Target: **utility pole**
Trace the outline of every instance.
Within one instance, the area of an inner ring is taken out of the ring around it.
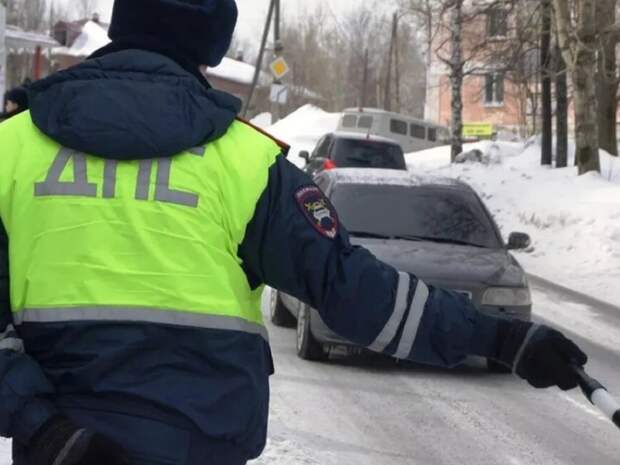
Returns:
[[[542,5],[541,56],[542,90],[542,137],[541,160],[541,165],[552,165],[553,136],[552,93],[552,84],[550,64],[551,52],[551,5],[549,0],[543,0]]]
[[[362,84],[360,94],[360,98],[359,107],[363,109],[366,105],[367,97],[368,77],[369,55],[368,48],[367,47],[364,54],[364,67],[363,71]]]
[[[274,0],[275,15],[274,28],[274,41],[276,53],[277,55],[281,51],[280,36],[281,13],[280,0]]]
[[[395,45],[394,49],[395,57],[395,70],[396,104],[396,112],[399,113],[401,112],[401,107],[400,84],[400,63],[399,40],[398,17],[396,17],[397,21],[394,28],[395,40]]]
[[[274,58],[278,58],[282,53],[284,49],[281,39],[280,29],[281,25],[281,7],[280,0],[274,0],[275,15],[274,26]],[[274,105],[275,109],[272,113],[274,116],[274,122],[278,121],[281,117],[282,111],[282,106],[279,102],[275,102]],[[274,84],[281,84],[280,80],[274,77]]]
[[[391,92],[392,70],[392,63],[394,52],[395,44],[397,33],[397,28],[398,16],[396,11],[393,16],[392,27],[392,33],[390,43],[386,77],[384,99],[384,107],[386,111],[391,111]]]
[[[261,45],[255,66],[255,71],[252,84],[248,95],[244,111],[244,116],[247,116],[259,79],[265,50],[272,20],[277,0],[270,0],[270,3],[262,38]]]

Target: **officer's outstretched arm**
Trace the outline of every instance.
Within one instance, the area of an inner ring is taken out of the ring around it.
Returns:
[[[19,329],[14,326],[10,305],[9,275],[8,260],[8,240],[4,227],[0,221],[0,436],[11,437],[26,444],[33,434],[57,412],[51,403],[40,397],[53,392],[53,386],[46,378],[38,364],[25,352],[23,342],[19,337]]]
[[[300,299],[318,310],[326,324],[335,332],[360,345],[404,359],[446,367],[456,365],[470,354],[498,360],[536,387],[558,386],[563,389],[576,388],[577,380],[572,364],[584,365],[588,358],[576,345],[559,332],[547,327],[521,321],[498,319],[480,313],[465,296],[430,286],[412,275],[400,272],[378,260],[364,248],[351,246],[347,233],[330,203],[306,175],[280,156],[271,169],[268,185],[258,204],[255,215],[248,226],[246,237],[239,250],[251,286],[265,283]]]
[[[465,297],[429,286],[414,276],[399,271],[378,260],[364,248],[352,246],[348,234],[331,205],[307,175],[281,157],[271,168],[268,186],[258,204],[255,215],[248,227],[246,237],[240,249],[240,254],[252,285],[264,283],[296,297],[319,311],[326,324],[338,334],[360,345],[404,359],[442,366],[453,366],[471,354],[488,356],[497,349],[497,321],[478,312]]]

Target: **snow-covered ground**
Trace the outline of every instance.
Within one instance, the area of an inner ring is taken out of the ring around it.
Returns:
[[[620,286],[616,285],[620,277],[620,160],[601,152],[602,174],[577,175],[576,168],[552,169],[540,166],[540,148],[534,140],[527,143],[487,142],[466,145],[466,151],[477,147],[488,157],[490,163],[450,164],[450,147],[441,147],[407,155],[408,165],[411,171],[461,179],[476,189],[494,215],[506,239],[511,231],[521,231],[531,235],[534,244],[528,251],[515,254],[529,272],[613,304],[620,305]],[[297,156],[300,150],[311,151],[321,136],[336,129],[340,114],[327,112],[307,104],[267,129],[277,137],[292,145],[289,158],[300,167],[304,162]],[[575,154],[571,151],[571,162]]]

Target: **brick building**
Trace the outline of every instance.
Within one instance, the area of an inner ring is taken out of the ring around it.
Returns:
[[[501,48],[504,42],[510,40],[512,16],[500,7],[485,10],[473,20],[464,24],[463,41],[463,56],[472,57],[464,68],[471,73],[464,78],[463,87],[463,120],[465,124],[476,123],[492,123],[497,132],[510,133],[523,133],[528,125],[530,108],[523,88],[512,82],[509,75],[502,71],[502,65],[494,62],[492,50]],[[428,75],[427,104],[427,118],[439,124],[451,126],[451,89],[448,69],[439,56],[450,56],[447,26],[436,36]],[[468,8],[476,8],[470,3]]]

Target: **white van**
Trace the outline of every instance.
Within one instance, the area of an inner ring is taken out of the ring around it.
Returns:
[[[355,132],[380,136],[392,139],[398,142],[406,153],[423,150],[449,143],[450,132],[448,128],[426,121],[399,114],[378,109],[368,108],[358,109],[353,108],[344,110],[338,126],[338,131]]]

